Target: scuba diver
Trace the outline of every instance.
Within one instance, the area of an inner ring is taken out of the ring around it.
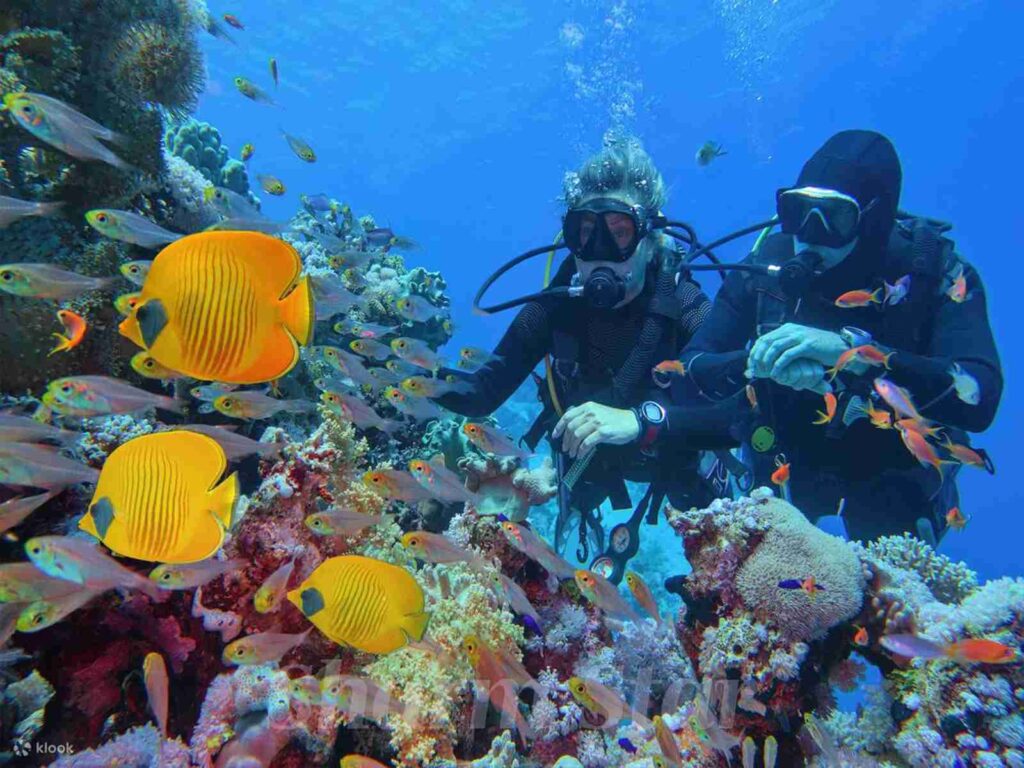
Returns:
[[[547,358],[547,381],[535,376],[544,409],[523,441],[532,451],[544,434],[552,445],[559,474],[559,512],[555,539],[561,551],[572,533],[578,533],[577,559],[586,563],[596,553],[590,567],[618,583],[626,561],[636,553],[642,519],[655,523],[665,495],[677,506],[706,505],[715,494],[698,472],[698,448],[704,448],[703,424],[714,416],[705,408],[671,404],[664,377],[657,384],[651,370],[664,360],[674,361],[710,311],[710,301],[693,281],[677,278],[680,256],[666,230],[670,223],[660,212],[666,197],[662,177],[636,140],[607,141],[604,149],[567,178],[566,195],[569,205],[562,222],[563,245],[571,250],[544,291],[490,308],[479,307],[481,296],[502,273],[531,256],[554,252],[552,246],[539,248],[509,262],[485,282],[473,304],[485,313],[522,305],[488,362],[465,379],[470,385],[467,392],[446,394],[436,400],[445,408],[470,417],[492,414],[520,385],[541,361]],[[613,509],[634,508],[625,484],[626,480],[649,483],[649,488],[629,519],[605,534],[598,507],[608,498]],[[674,223],[690,231],[673,235],[692,245],[697,240],[686,224]],[[729,441],[720,424],[713,428],[723,446]]]
[[[863,541],[909,531],[934,546],[946,530],[947,512],[958,505],[954,463],[937,463],[948,458],[943,441],[966,445],[966,432],[982,432],[993,421],[1003,386],[999,359],[987,317],[985,292],[977,271],[962,259],[945,233],[951,225],[898,212],[902,173],[897,153],[887,138],[871,131],[849,130],[834,135],[806,162],[794,187],[777,191],[777,233],[763,238],[744,262],[750,271],[732,271],[717,295],[709,317],[682,354],[687,376],[673,385],[673,396],[680,402],[731,403],[735,413],[733,432],[757,486],[789,476],[781,491],[812,520],[833,518],[840,509],[847,536]],[[900,426],[879,395],[883,389],[898,396],[909,394],[922,417],[943,429],[931,442],[904,434],[910,421]],[[911,445],[935,450],[932,465],[924,465],[909,451]]]

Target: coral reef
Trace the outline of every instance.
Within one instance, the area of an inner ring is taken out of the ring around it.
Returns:
[[[777,739],[779,766],[1024,767],[1024,672],[1021,665],[895,658],[883,636],[908,632],[938,645],[976,638],[1019,649],[1024,641],[1024,579],[979,583],[976,574],[908,535],[860,545],[828,536],[766,488],[701,509],[666,510],[667,523],[680,538],[690,572],[672,580],[683,606],[658,583],[682,571],[677,538],[646,536],[632,564],[649,584],[663,620],[619,621],[583,595],[572,578],[560,579],[511,542],[517,529],[503,528],[499,514],[543,537],[552,526],[557,479],[551,463],[483,455],[462,434],[463,419],[434,410],[421,420],[400,413],[380,390],[406,376],[366,359],[367,376],[339,379],[322,356],[305,349],[301,364],[273,386],[287,398],[315,400],[324,376],[387,420],[381,428],[356,426],[353,410],[312,410],[238,428],[238,437],[262,437],[280,451],[233,460],[242,492],[218,557],[231,567],[198,587],[158,593],[111,589],[97,595],[66,619],[36,632],[15,632],[25,602],[0,603],[0,763],[10,760],[19,741],[69,745],[56,767],[291,768],[336,765],[339,756],[357,752],[402,768],[645,768],[672,737],[688,767],[717,768],[738,764],[740,739],[750,737],[759,755]],[[52,95],[127,138],[117,149],[131,170],[80,161],[38,141],[8,118],[0,119],[0,195],[65,203],[59,216],[18,220],[0,231],[0,253],[75,269],[85,275],[116,275],[120,264],[153,255],[82,225],[83,212],[98,205],[135,211],[182,234],[199,231],[220,217],[203,197],[210,185],[225,187],[257,204],[242,163],[232,158],[216,127],[190,117],[205,77],[196,35],[219,30],[202,0],[72,0],[62,3],[9,0],[0,11],[0,93],[24,90]],[[353,338],[335,319],[378,324],[419,341],[443,358],[453,332],[445,277],[413,262],[412,244],[341,201],[307,198],[280,235],[298,250],[318,303],[316,342],[345,348]],[[139,380],[126,362],[135,349],[119,337],[111,297],[131,289],[123,282],[62,304],[0,295],[0,357],[6,365],[0,404],[30,414],[45,381],[72,373],[116,376],[184,399],[195,382]],[[288,600],[261,612],[258,590],[290,563],[286,588],[295,588],[329,557],[368,556],[405,568],[422,590],[429,619],[425,637],[389,654],[375,655],[330,641]],[[141,413],[80,421],[54,417],[59,426],[81,430],[81,436],[58,449],[97,469],[125,440],[186,421],[222,423],[210,407],[188,399],[185,416]],[[443,493],[422,502],[387,499],[361,480],[367,470],[399,468],[436,455],[474,497]],[[30,536],[75,533],[90,491],[76,487],[64,491],[2,536],[0,554],[19,561]],[[262,632],[297,634],[295,645],[269,662],[235,667],[223,660],[227,644]],[[91,328],[81,345],[66,355],[46,356],[61,306],[82,314]],[[170,689],[166,734],[154,727],[147,672],[151,652],[164,659]],[[319,535],[306,519],[333,510],[374,516],[372,524],[351,535]],[[521,398],[504,406],[496,420],[511,433],[523,433],[537,406],[528,381]],[[324,679],[336,675],[386,697],[374,706],[322,695]],[[401,537],[416,529],[444,536],[435,562],[418,561]],[[491,673],[516,679],[517,698],[498,711],[489,697]],[[600,685],[618,713],[583,699],[574,676]],[[482,669],[469,638],[491,651],[499,668]],[[864,693],[856,712],[842,708],[858,690]],[[662,715],[661,743],[646,719]],[[153,564],[123,560],[123,565],[144,574]],[[523,732],[505,730],[517,712]],[[419,296],[410,313],[398,300]]]

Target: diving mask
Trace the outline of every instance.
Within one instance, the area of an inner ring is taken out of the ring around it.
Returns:
[[[640,242],[651,230],[651,222],[643,214],[643,209],[613,198],[596,198],[566,212],[563,219],[562,234],[573,255],[581,261],[589,261],[624,262],[632,256]]]
[[[858,235],[860,225],[864,215],[875,204],[874,200],[863,209],[853,197],[834,190],[812,187],[778,189],[776,197],[778,218],[783,232],[797,237],[801,242],[824,247],[839,248],[852,242]]]

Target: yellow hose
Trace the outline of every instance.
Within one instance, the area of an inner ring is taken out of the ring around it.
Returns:
[[[552,405],[557,415],[560,419],[564,412],[560,404],[557,394],[553,376],[550,352],[544,357],[547,386]],[[543,286],[546,290],[550,283],[552,267],[556,251],[554,247],[548,253],[544,274]],[[556,236],[553,242],[553,246],[558,244],[562,237],[561,230]]]
[[[763,242],[774,227],[778,220],[777,217],[773,217],[772,223],[760,232],[751,250],[751,253],[757,252],[760,248]]]

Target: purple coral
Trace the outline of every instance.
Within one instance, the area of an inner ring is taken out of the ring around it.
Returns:
[[[178,740],[165,739],[153,725],[148,724],[131,729],[99,747],[63,757],[51,764],[51,768],[110,768],[114,766],[121,768],[189,768],[190,764],[188,749]]]

